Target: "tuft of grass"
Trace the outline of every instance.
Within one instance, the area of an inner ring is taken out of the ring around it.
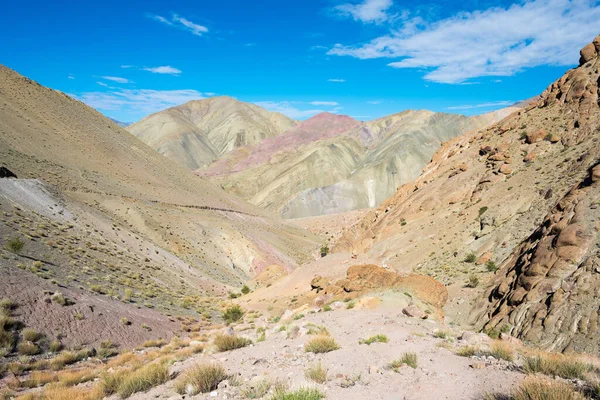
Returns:
[[[16,307],[16,305],[13,301],[8,298],[3,298],[0,302],[0,310],[4,315],[9,316]]]
[[[328,336],[317,336],[309,340],[305,345],[305,351],[315,353],[325,353],[333,351],[339,349],[340,347],[334,339]]]
[[[496,272],[499,268],[496,264],[495,262],[490,260],[491,261],[487,261],[485,265],[487,270],[487,271],[492,272]]]
[[[146,348],[153,347],[159,347],[159,348],[164,346],[168,343],[166,341],[162,339],[157,339],[159,340],[148,340],[141,345]]]
[[[527,373],[540,373],[552,376],[558,376],[567,379],[579,379],[584,380],[587,373],[593,370],[593,366],[571,355],[547,354],[549,355],[530,356],[525,358],[524,369]]]
[[[30,328],[24,328],[22,332],[24,340],[31,342],[36,342],[42,338],[42,334]]]
[[[5,246],[6,250],[7,250],[13,253],[18,254],[21,252],[24,246],[24,242],[18,237],[14,237],[6,242]]]
[[[470,252],[472,253],[468,253],[465,258],[464,261],[468,263],[474,263],[476,261],[477,257],[474,253]]]
[[[225,368],[219,364],[202,364],[191,368],[175,383],[175,390],[180,394],[195,395],[199,393],[206,393],[215,390],[218,386],[219,383],[227,378],[227,374]]]
[[[322,366],[321,362],[317,363],[319,364],[311,365],[305,372],[305,376],[309,379],[313,381],[318,383],[323,384],[327,381],[327,375],[328,369]]]
[[[406,365],[414,369],[418,367],[418,358],[416,353],[410,352],[405,352],[400,358],[395,360],[388,364],[388,368],[394,370],[398,370],[402,365]]]
[[[250,288],[246,285],[245,285],[240,289],[242,290],[240,290],[242,294],[246,295],[246,294],[250,293]]]
[[[325,398],[325,395],[319,390],[315,388],[302,388],[292,391],[276,391],[270,399],[271,400],[320,400]]]
[[[154,364],[149,364],[127,375],[118,386],[117,392],[121,398],[128,398],[133,394],[139,392],[144,392],[154,387],[167,382],[170,378],[167,365],[163,363],[152,363]]]
[[[383,334],[378,334],[365,339],[363,339],[359,340],[359,344],[365,344],[370,345],[373,343],[388,343],[389,340],[387,336]]]
[[[463,346],[458,348],[455,352],[455,354],[456,354],[463,357],[471,357],[478,354],[479,353],[479,349],[473,346]]]
[[[508,398],[511,400],[584,400],[585,398],[582,394],[578,393],[572,386],[566,383],[538,378],[530,377],[525,379],[522,383],[510,396],[502,395],[489,395],[486,397],[490,400],[503,400]]]
[[[433,335],[435,338],[446,339],[452,338],[451,332],[450,334],[449,332],[442,330],[437,330]]]
[[[474,274],[470,274],[468,278],[468,280],[466,286],[470,288],[474,288],[478,286],[479,284],[479,278]]]
[[[49,343],[49,351],[53,353],[58,353],[63,347],[62,343],[57,339],[56,339]]]
[[[251,386],[241,391],[242,396],[248,399],[259,399],[265,396],[268,392],[272,386],[271,382],[267,379],[263,379],[256,382],[251,383]]]
[[[330,334],[326,327],[324,326],[316,325],[311,323],[306,325],[309,327],[307,334],[311,335],[330,336]]]
[[[224,335],[219,335],[214,339],[214,343],[217,347],[220,352],[232,350],[244,347],[253,343],[250,339],[245,338],[234,335],[230,335],[222,334]]]
[[[509,361],[514,361],[514,352],[511,346],[505,342],[498,341],[493,343],[490,350],[489,355],[493,356],[494,358]]]
[[[222,317],[225,322],[229,324],[230,323],[237,322],[243,317],[244,313],[243,309],[238,305],[234,305],[230,307],[229,307],[222,313]]]
[[[17,349],[20,355],[34,355],[38,354],[42,351],[41,350],[35,343],[29,341],[25,341],[18,344]]]

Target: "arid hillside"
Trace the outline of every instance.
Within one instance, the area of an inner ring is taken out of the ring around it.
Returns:
[[[227,96],[221,96],[203,100],[195,100],[151,115],[129,126],[127,130],[161,154],[185,167],[193,170],[205,168],[229,152],[239,147],[256,145],[265,139],[276,136],[295,126],[296,122],[279,113],[270,112],[253,104],[241,102]]]
[[[225,192],[164,157],[89,107],[63,94],[44,87],[5,67],[0,67],[0,160],[17,178],[0,179],[0,194],[2,253],[2,295],[19,304],[27,304],[32,313],[22,313],[28,326],[58,333],[69,325],[66,343],[100,341],[97,324],[101,324],[123,344],[132,345],[148,335],[138,322],[135,328],[141,336],[129,335],[119,320],[138,313],[136,320],[159,318],[164,329],[155,324],[153,336],[170,337],[176,330],[165,314],[182,313],[197,317],[206,311],[208,318],[217,305],[213,302],[202,303],[202,296],[222,295],[240,286],[267,266],[275,263],[291,270],[309,259],[322,240]],[[99,313],[109,320],[92,321],[93,310],[85,324],[73,318],[73,314],[89,314],[83,305],[90,303],[90,309],[100,306],[122,310]],[[74,307],[33,306],[50,298],[56,292],[76,301]],[[40,312],[48,313],[48,318],[40,318]]]
[[[489,327],[501,327],[505,324],[518,337],[562,349],[571,346],[597,352],[597,340],[585,341],[586,332],[592,332],[597,310],[592,273],[596,248],[592,238],[598,235],[594,170],[600,158],[600,112],[598,98],[599,61],[597,50],[600,37],[595,42],[583,50],[579,67],[568,72],[548,88],[538,100],[487,129],[460,136],[444,144],[418,179],[400,188],[396,194],[342,235],[334,250],[364,253],[396,271],[425,273],[448,285],[450,297],[461,296],[457,302],[450,302],[446,310],[450,319],[466,323],[470,305],[463,299],[477,300],[490,280],[499,279],[489,297]],[[575,304],[583,304],[577,315],[565,316]],[[564,229],[565,236],[564,246],[558,233]],[[590,281],[578,280],[578,276],[590,277]],[[560,301],[561,293],[568,298]]]
[[[324,113],[316,116],[277,137],[265,140],[255,147],[240,148],[198,173],[221,185],[225,190],[240,196],[261,207],[278,213],[285,218],[299,218],[344,212],[376,206],[393,194],[398,187],[416,177],[442,143],[467,131],[484,127],[507,115],[517,108],[509,108],[492,113],[470,118],[459,115],[410,110],[364,123],[356,121],[346,116]]]

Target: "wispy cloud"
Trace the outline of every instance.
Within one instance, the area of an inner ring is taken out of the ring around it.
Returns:
[[[132,82],[128,79],[120,77],[110,76],[101,76],[101,78],[107,80],[119,83],[126,84],[126,83],[130,83]]]
[[[75,80],[75,77],[71,74],[69,74],[68,77],[68,79]]]
[[[330,78],[332,79],[328,79],[328,82],[341,83],[343,83],[347,81],[344,79]]]
[[[514,101],[497,101],[495,102],[489,102],[471,105],[463,105],[446,107],[447,110],[463,110],[479,108],[507,107],[515,103]]]
[[[328,47],[320,45],[315,45],[308,48],[311,50],[327,50],[328,48]]]
[[[374,100],[372,101],[367,101],[367,104],[376,105],[380,104],[384,101],[380,100]]]
[[[142,68],[142,70],[147,71],[158,74],[178,75],[182,73],[182,71],[176,68],[169,66],[160,66],[158,67],[146,67]]]
[[[387,35],[376,38],[365,44],[349,46],[338,44],[328,51],[329,55],[349,56],[361,59],[384,58],[396,58],[401,60],[387,64],[394,68],[424,68],[430,71],[423,76],[426,80],[443,83],[461,83],[469,79],[485,76],[510,76],[524,69],[544,65],[571,65],[577,62],[579,49],[598,34],[598,22],[600,18],[600,6],[595,0],[534,0],[515,4],[507,8],[491,8],[483,11],[463,12],[452,17],[437,21],[429,22],[419,18],[405,19],[401,29],[393,30]]]
[[[109,85],[103,82],[97,81],[96,83],[101,86],[106,87],[110,87]]]
[[[247,43],[243,46],[248,47],[254,47],[258,44],[254,43]]]
[[[75,98],[99,110],[108,111],[120,111],[128,114],[132,116],[132,120],[142,115],[152,113],[193,100],[206,98],[206,94],[193,90],[162,90],[142,89],[138,90],[120,89],[117,89],[105,92],[88,92],[71,95]]]
[[[253,103],[268,110],[274,112],[279,112],[293,119],[303,119],[308,118],[320,113],[325,112],[335,113],[341,110],[341,108],[337,102],[315,101],[310,102],[294,101],[262,101]],[[310,106],[315,106],[321,108],[314,108]]]
[[[339,103],[331,101],[311,101],[313,102],[309,102],[309,104],[317,106],[338,106],[339,104]]]
[[[185,30],[197,36],[201,36],[209,31],[207,27],[195,23],[186,18],[174,13],[173,12],[170,19],[164,17],[159,15],[147,14],[148,17],[154,20],[169,26]]]
[[[355,20],[367,23],[380,23],[386,21],[389,17],[388,13],[386,12],[393,4],[392,0],[365,0],[360,3],[356,4],[347,3],[334,7],[334,11],[344,16],[353,18]]]

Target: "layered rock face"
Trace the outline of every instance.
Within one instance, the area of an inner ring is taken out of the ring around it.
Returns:
[[[487,294],[485,303],[484,328],[488,329],[508,326],[512,335],[547,348],[600,354],[600,344],[598,340],[598,329],[600,304],[600,164],[590,169],[590,175],[566,195],[549,214],[538,229],[516,250]]]
[[[258,144],[264,139],[276,136],[296,125],[295,121],[278,113],[272,113],[255,105],[241,102],[227,96],[222,96],[203,100],[197,100],[153,114],[128,127],[127,130],[164,156],[190,169],[203,169],[227,153],[239,147]]]
[[[562,198],[558,202],[531,236],[515,250],[486,294],[486,300],[479,303],[476,309],[475,320],[486,329],[508,326],[515,336],[551,349],[579,351],[600,354],[600,346],[598,326],[600,307],[600,159],[598,153],[600,134],[600,73],[600,35],[592,43],[581,50],[580,67],[571,71],[549,87],[541,96],[538,107],[556,109],[559,115],[569,115],[573,129],[571,134],[560,139],[565,145],[576,146],[586,142],[590,143],[589,153],[596,159],[587,171],[587,175]],[[582,158],[573,160],[573,169],[582,163]]]

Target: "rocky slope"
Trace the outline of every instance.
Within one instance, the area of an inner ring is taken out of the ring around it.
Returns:
[[[507,326],[512,334],[531,342],[562,351],[566,350],[600,354],[598,335],[600,276],[600,163],[599,147],[600,133],[600,35],[593,42],[582,50],[579,68],[569,72],[544,92],[539,103],[539,108],[553,110],[572,128],[572,134],[564,138],[565,143],[575,147],[584,142],[590,146],[589,156],[571,161],[570,168],[577,169],[587,168],[587,174],[565,195],[559,200],[536,230],[514,252],[506,262],[486,294],[486,299],[478,304],[475,321],[482,323],[486,329],[498,329]]]
[[[29,315],[28,326],[59,331],[65,326],[71,341],[102,341],[99,332],[111,332],[125,344],[132,344],[123,328],[120,318],[136,318],[137,339],[148,335],[137,321],[161,319],[161,330],[155,321],[155,335],[170,336],[175,330],[164,313],[209,314],[216,304],[207,308],[201,297],[223,294],[241,285],[268,265],[277,264],[289,271],[309,259],[322,240],[225,192],[164,157],[95,111],[63,94],[44,87],[5,67],[0,67],[0,160],[18,179],[0,179],[0,223],[2,284],[0,294],[19,304],[45,303],[54,289],[81,304],[93,304],[104,309],[98,315],[110,316],[110,321],[97,320],[106,330],[92,330],[98,313],[78,310],[88,322],[80,322],[73,318],[75,307],[32,307],[33,311],[45,311],[51,318]],[[10,250],[13,241],[22,243],[21,250]],[[22,282],[27,282],[27,290],[22,289]],[[152,308],[159,310],[164,314],[153,313]]]
[[[215,163],[200,173],[218,183],[226,190],[242,197],[259,206],[279,213],[285,218],[298,218],[349,211],[376,206],[391,195],[400,185],[417,177],[423,167],[442,143],[467,131],[485,126],[510,113],[513,109],[507,109],[472,118],[457,115],[419,111],[407,111],[365,123],[360,123],[348,117],[324,113],[314,117],[276,138],[270,139],[253,148],[240,149]]]
[[[444,144],[418,179],[401,187],[395,195],[343,233],[333,250],[365,254],[376,262],[398,271],[426,273],[448,285],[450,301],[446,309],[450,320],[466,323],[471,310],[468,300],[474,301],[481,295],[483,286],[494,277],[495,269],[507,259],[518,258],[519,246],[543,223],[545,215],[577,185],[589,180],[590,169],[600,160],[600,145],[598,90],[598,56],[582,52],[583,63],[551,85],[538,100],[487,129],[462,135]],[[546,274],[540,266],[532,266],[531,271],[522,276],[522,265],[513,260],[500,274],[509,274],[500,291],[494,292],[488,312],[493,326],[515,323],[514,334],[526,338],[528,330],[542,342],[544,328],[528,329],[543,322],[544,313],[536,313],[537,307],[550,306],[536,295],[550,289],[552,285],[542,285],[531,293],[533,304],[526,301],[518,308],[509,299],[520,298],[542,277],[526,278],[527,274]],[[571,246],[570,250],[561,250],[576,266],[584,252]],[[587,293],[582,299],[593,304],[593,291],[583,285],[580,293]],[[574,337],[575,327],[567,334],[567,325],[562,325],[565,336]],[[560,273],[570,274],[573,268],[561,263],[566,268]],[[517,294],[512,291],[523,283]],[[526,259],[534,252],[528,249]],[[567,221],[574,216],[568,212]],[[469,285],[464,284],[469,275]],[[560,210],[566,206],[561,202]]]
[[[153,114],[128,127],[127,130],[164,156],[190,169],[203,169],[227,153],[239,147],[257,144],[267,138],[273,137],[295,126],[296,122],[281,114],[269,112],[255,105],[241,102],[227,96],[222,96],[201,100],[197,100]]]

